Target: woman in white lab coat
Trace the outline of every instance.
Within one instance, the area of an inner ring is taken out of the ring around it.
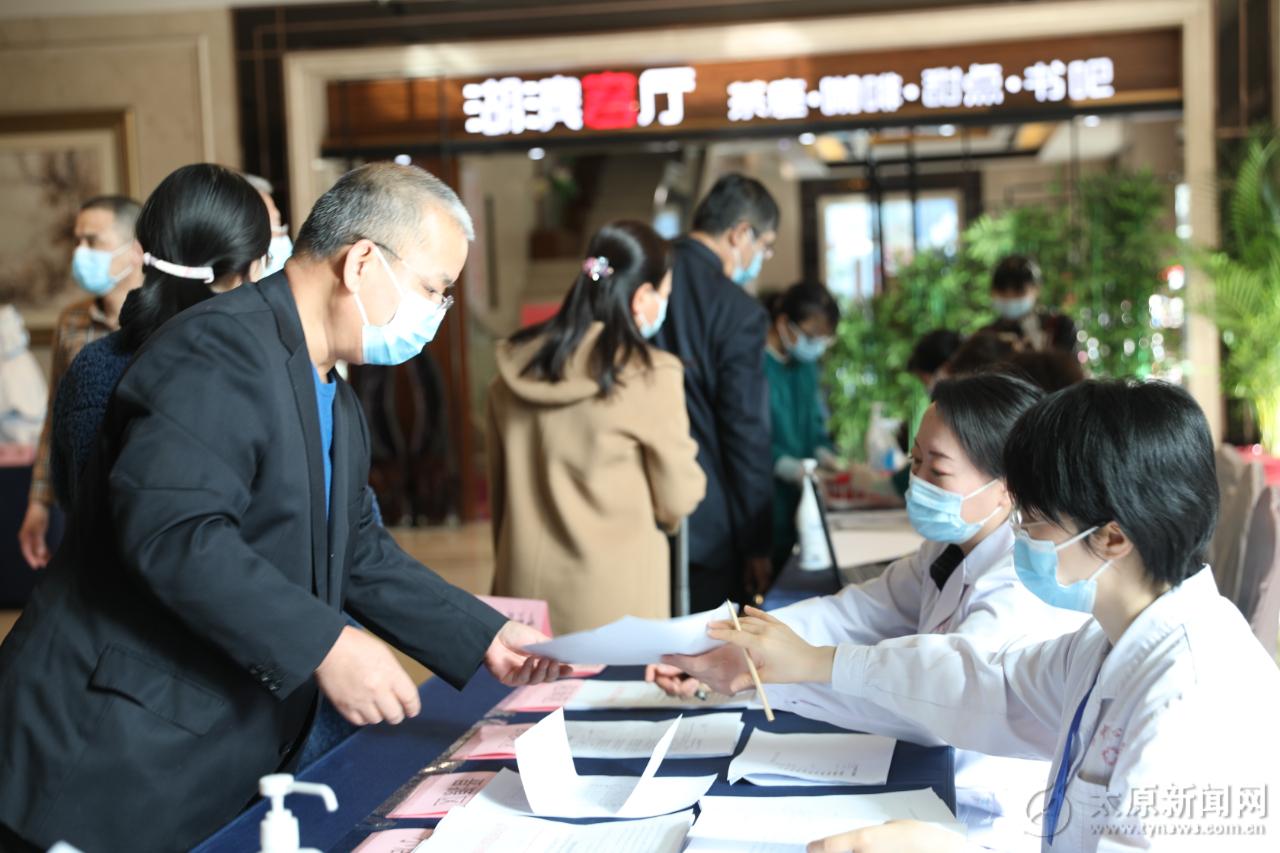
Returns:
[[[1087,382],[1053,395],[1025,414],[1011,433],[1004,455],[1008,490],[1021,514],[1015,527],[1014,568],[1032,593],[1056,607],[1095,615],[1079,632],[1027,647],[994,651],[959,635],[916,636],[874,645],[809,646],[782,622],[755,610],[739,632],[717,622],[710,635],[748,649],[766,682],[831,681],[839,692],[873,702],[920,723],[943,739],[966,749],[1053,759],[1045,787],[1041,845],[1045,851],[1184,850],[1275,850],[1280,832],[1280,674],[1233,605],[1219,595],[1203,556],[1215,526],[1218,501],[1212,441],[1204,414],[1184,390],[1160,383],[1111,382]],[[895,822],[814,843],[813,851],[964,851],[966,840],[943,829],[910,822]]]
[[[956,634],[991,652],[1034,643],[1078,629],[1086,617],[1051,608],[1034,597],[1015,577],[1012,560],[1011,504],[1003,481],[1002,453],[1006,437],[1020,415],[1042,398],[1040,390],[1016,377],[993,373],[939,382],[913,445],[912,480],[907,499],[910,522],[927,541],[917,553],[896,562],[874,580],[774,611],[773,615],[813,645],[868,644],[921,633]],[[1027,845],[1026,806],[1041,789],[1047,763],[961,752],[957,757],[957,794],[960,816],[974,835],[989,844],[1002,835],[1004,843]],[[860,698],[836,693],[829,683],[784,684],[768,692],[773,706],[844,727],[929,744],[940,743],[936,735],[909,717]],[[668,660],[691,678],[655,668],[651,675],[670,692],[692,694],[700,681],[722,691],[747,671],[740,651],[723,647],[699,657],[673,657]]]

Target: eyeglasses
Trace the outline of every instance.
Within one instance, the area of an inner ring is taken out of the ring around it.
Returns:
[[[1019,507],[1014,507],[1009,518],[1009,523],[1015,532],[1029,533],[1027,529],[1050,523],[1044,520],[1035,520],[1031,518]]]
[[[442,306],[447,310],[454,302],[453,297],[447,293],[448,287],[443,292],[431,286],[428,282],[428,277],[410,266],[407,261],[394,250],[384,244],[377,241],[371,240],[377,246],[400,262],[418,281],[420,286],[425,292],[429,301]]]

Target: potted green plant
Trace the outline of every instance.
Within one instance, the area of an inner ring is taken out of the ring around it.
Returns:
[[[1263,448],[1272,455],[1280,454],[1280,182],[1276,179],[1280,142],[1271,136],[1250,139],[1227,193],[1226,237],[1223,249],[1200,256],[1200,262],[1213,283],[1213,297],[1204,308],[1217,325],[1223,338],[1225,357],[1221,368],[1225,393],[1245,401],[1252,410]]]
[[[873,298],[847,305],[826,365],[833,436],[843,452],[859,457],[873,404],[887,416],[914,424],[928,400],[923,386],[904,369],[915,340],[932,329],[945,328],[967,335],[992,319],[989,298],[991,269],[1006,255],[1018,253],[1036,257],[1045,276],[1041,300],[1071,314],[1082,332],[1080,348],[1086,369],[1098,376],[1177,376],[1180,372],[1180,328],[1155,328],[1150,299],[1167,288],[1161,273],[1176,251],[1169,219],[1171,187],[1148,171],[1130,171],[1116,168],[1085,177],[1072,185],[1080,215],[1073,218],[1066,188],[1057,185],[1050,203],[1027,205],[980,217],[964,230],[957,253],[920,252]]]

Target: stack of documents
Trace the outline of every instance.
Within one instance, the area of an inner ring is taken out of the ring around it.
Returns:
[[[694,815],[691,810],[665,816],[632,821],[577,825],[511,815],[495,815],[470,809],[461,809],[452,813],[439,824],[431,838],[417,847],[414,853],[530,853],[593,853],[598,850],[613,853],[680,853]]]
[[[655,684],[643,681],[579,680],[572,679],[518,688],[497,706],[497,710],[516,713],[533,712],[549,712],[562,707],[572,711],[595,710],[693,710],[715,708],[759,708],[759,703],[752,692],[744,692],[733,698],[713,692],[704,699],[671,697]]]
[[[422,828],[409,828],[387,830],[371,833],[352,853],[412,853],[418,849],[424,840],[431,837],[433,830]]]
[[[728,781],[733,784],[741,779],[760,786],[783,786],[884,785],[887,781],[896,741],[889,737],[849,733],[776,733],[755,729],[742,753],[733,759],[729,767]]]
[[[963,829],[942,800],[930,789],[923,790],[864,795],[777,797],[704,797],[699,804],[701,813],[689,836],[688,852],[729,851],[736,853],[803,853],[808,842],[840,833],[880,824],[888,820],[911,819],[935,823],[962,833]]]
[[[567,735],[572,755],[577,758],[610,759],[647,758],[652,755],[658,743],[672,726],[673,721],[575,721],[562,722]],[[675,759],[723,757],[733,755],[744,728],[741,713],[725,712],[685,718],[680,722],[666,756]],[[476,734],[450,756],[454,760],[505,760],[517,757],[517,740],[538,724],[491,724],[481,726]]]
[[[691,807],[715,783],[715,775],[696,777],[657,777],[656,773],[671,746],[681,722],[679,718],[671,722],[654,749],[641,776],[579,776],[575,769],[562,711],[557,710],[515,740],[518,775],[505,768],[465,808],[507,814],[565,818],[641,818],[666,814]]]
[[[488,784],[496,774],[495,772],[469,772],[431,775],[422,780],[407,797],[386,815],[393,819],[426,819],[442,817],[452,809],[463,806]]]

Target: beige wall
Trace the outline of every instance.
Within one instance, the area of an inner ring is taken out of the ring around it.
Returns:
[[[235,167],[240,164],[230,11],[218,9],[192,12],[0,21],[0,112],[12,113],[129,108],[134,111],[137,131],[136,165],[140,167],[140,192],[147,193],[175,167],[207,159]]]
[[[170,171],[190,162],[213,161],[237,168],[240,164],[230,11],[220,9],[177,13],[0,20],[0,114],[128,109],[134,114],[135,142],[131,166],[137,177],[136,190],[143,198]]]

